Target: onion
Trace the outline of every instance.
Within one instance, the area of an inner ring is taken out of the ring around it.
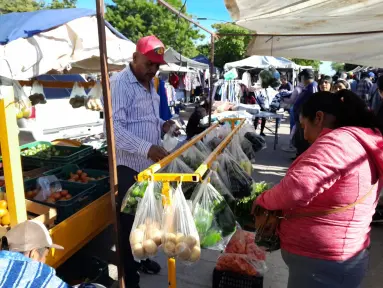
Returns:
[[[175,248],[175,251],[179,258],[186,261],[187,260],[190,258],[191,254],[191,252],[188,246],[183,242],[179,243],[178,243]]]
[[[143,231],[147,230],[146,229],[146,225],[144,224],[140,224],[137,228]]]
[[[163,242],[171,242],[176,243],[176,235],[172,233],[166,233],[164,239],[165,237],[165,241]]]
[[[177,244],[184,241],[185,237],[185,235],[181,233],[177,233],[176,238],[176,242]]]
[[[142,243],[144,239],[144,232],[140,229],[136,229],[131,233],[130,237],[130,241],[131,245],[134,245],[138,243]]]
[[[161,231],[157,229],[152,229],[154,230],[149,231],[148,238],[152,239],[156,244],[157,246],[161,245],[162,232]]]
[[[191,251],[190,257],[189,260],[191,262],[195,262],[199,260],[200,258],[201,252],[200,247],[196,246],[194,246]]]
[[[145,251],[143,245],[140,243],[136,243],[138,244],[134,244],[132,248],[132,252],[135,257],[141,259],[145,257]]]
[[[164,246],[164,251],[167,256],[171,257],[175,256],[175,244],[172,242],[166,242]]]
[[[147,255],[152,256],[154,256],[157,252],[157,246],[155,242],[151,239],[150,239],[143,241],[143,247]]]
[[[188,237],[187,235],[183,241],[191,248],[192,248],[196,245],[197,241],[196,238],[190,235],[188,235]]]

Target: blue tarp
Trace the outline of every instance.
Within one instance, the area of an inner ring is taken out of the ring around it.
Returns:
[[[64,24],[78,18],[97,15],[95,11],[89,9],[77,8],[73,8],[71,9],[64,9],[42,10],[31,12],[11,13],[0,16],[0,44],[4,45],[19,38],[26,38],[34,36],[34,35]],[[129,40],[114,28],[106,21],[105,21],[108,28],[117,36],[125,40]]]
[[[195,61],[209,65],[210,65],[210,63],[209,59],[202,55],[199,55],[191,59],[194,60],[195,60]]]

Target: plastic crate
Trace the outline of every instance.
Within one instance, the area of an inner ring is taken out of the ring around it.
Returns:
[[[57,212],[56,224],[61,222],[71,216],[94,200],[94,196],[96,192],[96,186],[93,184],[81,184],[63,181],[59,181],[63,189],[68,190],[69,194],[71,194],[72,198],[68,200],[57,201],[56,203],[49,203],[32,199],[29,199],[32,201],[55,208],[56,208]],[[31,190],[36,189],[36,179],[32,179],[25,182],[24,187],[26,192]]]
[[[263,277],[255,276],[251,276],[239,274],[233,272],[225,271],[220,271],[214,268],[213,275],[213,288],[263,288]]]
[[[96,153],[92,155],[85,161],[81,163],[77,163],[80,167],[82,169],[94,169],[106,171],[110,171],[109,170],[108,158],[105,156],[103,156],[97,152]]]
[[[66,151],[69,156],[51,156],[49,159],[40,157],[38,155],[30,156],[22,156],[22,160],[24,164],[29,165],[35,165],[40,167],[45,166],[54,167],[58,167],[67,164],[80,162],[82,160],[86,157],[94,153],[93,148],[89,146],[83,145],[79,147],[74,147],[54,145],[55,149],[58,151]],[[49,146],[54,146],[50,142],[38,141],[34,142],[20,146],[20,151],[26,150],[39,145],[43,144]]]
[[[89,182],[89,184],[96,184],[96,192],[93,199],[96,199],[103,195],[109,191],[110,191],[109,176],[109,172],[100,170],[90,169],[82,169],[77,165],[73,164],[69,164],[58,168],[48,171],[43,174],[46,176],[51,175],[55,175],[59,180],[66,181],[70,178],[70,173],[75,173],[79,170],[81,170],[85,173],[87,173],[89,177],[95,178],[103,176],[107,176],[101,179]],[[77,183],[83,185],[85,183]]]

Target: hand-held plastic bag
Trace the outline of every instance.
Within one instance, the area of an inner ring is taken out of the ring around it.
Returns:
[[[182,192],[181,184],[179,184],[172,198],[171,204],[164,207],[163,223],[162,227],[164,232],[162,240],[164,252],[169,257],[175,257],[180,260],[184,261],[188,263],[193,263],[199,260],[201,255],[200,242],[198,234],[190,208]]]
[[[130,236],[130,240],[133,256],[137,259],[145,259],[156,255],[158,251],[158,247],[161,245],[162,233],[161,229],[162,215],[162,206],[161,199],[157,200],[154,190],[154,182],[149,182],[143,197],[138,206]]]
[[[135,215],[137,208],[138,205],[141,200],[144,196],[145,192],[147,189],[149,183],[148,181],[144,181],[142,182],[137,182],[131,186],[125,195],[122,202],[121,207],[121,212],[128,214]],[[156,199],[159,200],[161,199],[161,189],[162,187],[161,182],[154,182],[154,187],[153,187]]]
[[[100,82],[98,81],[95,85],[91,90],[85,100],[85,108],[94,111],[102,111],[103,109],[103,107],[100,99],[102,96],[102,87]]]
[[[31,117],[32,113],[32,104],[30,100],[26,95],[23,88],[21,86],[18,81],[13,81],[14,96],[15,100],[16,115],[17,119],[27,118],[25,119],[27,119]]]
[[[33,82],[33,83],[31,92],[29,98],[33,106],[39,104],[46,104],[46,99],[45,94],[43,90],[43,86],[36,81]]]
[[[79,108],[85,105],[85,101],[87,97],[84,87],[80,87],[80,85],[76,82],[73,87],[72,90],[70,97],[69,103],[71,104],[73,108]]]
[[[208,181],[210,175],[208,175],[206,180],[202,183],[198,185],[192,196],[193,203],[193,207],[192,211],[194,220],[201,242],[201,247],[219,250],[222,250],[225,246],[229,239],[231,234],[235,231],[236,224],[234,215],[225,200],[219,193]]]
[[[34,198],[34,200],[40,201],[44,201],[49,200],[50,196],[54,193],[56,193],[62,191],[62,187],[59,180],[56,176],[52,175],[48,175],[50,176],[46,176],[38,178],[36,182],[36,188],[38,192],[38,193]],[[56,199],[52,199],[50,202],[54,203]]]
[[[255,237],[254,233],[246,231],[239,229],[237,229],[236,233],[233,235],[224,252],[218,259],[216,269],[222,271],[229,271],[241,274],[252,276],[263,276],[267,272],[266,259],[266,252],[255,244]]]
[[[243,151],[241,147],[240,136],[236,134],[233,138],[228,148],[231,154],[234,158],[239,164],[245,172],[251,175],[253,170],[251,161],[249,159]]]
[[[164,149],[168,151],[169,152],[173,151],[176,147],[178,143],[178,138],[174,136],[174,133],[177,127],[176,123],[175,125],[174,123],[170,128],[168,132],[164,135],[163,145]]]
[[[250,196],[252,189],[253,179],[245,172],[228,151],[226,151],[218,156],[219,168],[218,172],[220,177],[224,182],[227,188],[230,190],[233,197],[237,199],[245,197]]]

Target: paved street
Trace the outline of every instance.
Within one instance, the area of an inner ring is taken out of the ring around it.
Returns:
[[[283,122],[280,129],[280,133],[279,144],[276,151],[273,150],[273,144],[274,138],[272,134],[267,134],[267,140],[268,148],[258,153],[257,163],[254,167],[255,171],[254,177],[256,181],[264,181],[277,183],[283,176],[291,162],[290,158],[295,155],[281,151],[281,147],[287,145],[289,131],[287,122]],[[187,266],[177,263],[177,288],[183,288],[212,287],[212,274],[219,252],[204,250],[202,254],[202,259],[195,265]],[[372,243],[370,269],[366,278],[363,288],[375,288],[382,287],[383,274],[381,272],[383,269],[383,226],[374,226],[372,236]],[[112,229],[108,229],[85,247],[81,252],[93,255],[97,255],[109,263],[109,271],[112,278],[116,279],[117,275],[115,263],[115,254],[113,251],[113,244],[111,239]],[[268,256],[267,263],[269,269],[265,276],[264,284],[264,288],[283,288],[287,287],[288,270],[282,259],[279,251],[273,253]],[[141,287],[146,288],[154,288],[167,287],[167,276],[166,257],[161,253],[156,259],[161,265],[163,269],[159,275],[147,275],[143,274],[141,277]],[[272,126],[274,124],[270,123],[268,125]]]

